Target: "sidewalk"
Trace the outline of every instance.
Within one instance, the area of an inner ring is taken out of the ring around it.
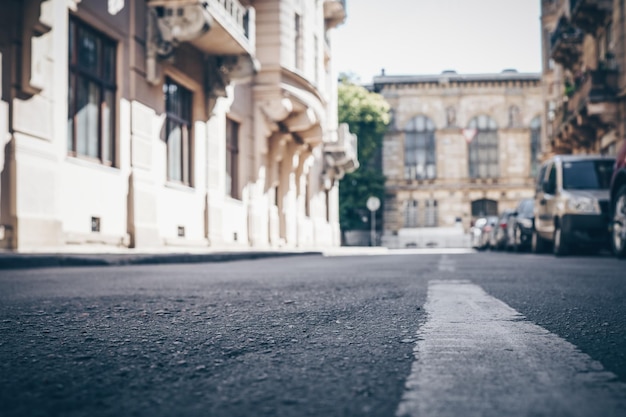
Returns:
[[[174,248],[146,250],[82,247],[77,247],[60,251],[15,252],[5,251],[0,251],[0,270],[24,268],[32,268],[70,266],[111,266],[157,264],[186,263],[221,262],[277,257],[296,256],[336,256],[375,255],[388,253],[388,249],[383,247],[333,247],[320,250],[276,249],[228,248],[217,249],[201,248]]]

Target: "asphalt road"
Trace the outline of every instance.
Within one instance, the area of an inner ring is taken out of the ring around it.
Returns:
[[[406,252],[400,255],[329,257],[309,256],[222,263],[25,269],[0,271],[0,416],[461,416],[572,416],[626,416],[626,264],[606,256],[556,259],[548,255],[496,253],[450,254],[421,254]]]

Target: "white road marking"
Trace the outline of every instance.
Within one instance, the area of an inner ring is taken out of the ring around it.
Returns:
[[[414,352],[415,358],[411,373],[406,382],[406,389],[396,414],[400,417],[545,416],[555,417],[602,416],[626,416],[626,384],[615,381],[616,376],[570,343],[545,329],[528,321],[518,312],[501,301],[487,294],[482,288],[467,281],[430,281],[425,307],[427,320],[418,332],[418,339]]]

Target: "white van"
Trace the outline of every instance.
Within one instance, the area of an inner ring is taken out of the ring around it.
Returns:
[[[608,248],[610,243],[609,236],[609,187],[615,158],[596,155],[556,155],[543,164],[537,176],[534,210],[534,226],[531,245],[533,253],[543,252],[551,246],[555,255],[560,256],[568,254],[572,248],[579,246],[595,249]]]

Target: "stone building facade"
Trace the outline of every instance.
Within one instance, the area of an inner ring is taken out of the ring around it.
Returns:
[[[626,70],[626,7],[623,0],[542,0],[542,51],[545,110],[546,141],[543,147],[546,154],[597,154],[614,155],[626,136]]]
[[[505,209],[513,209],[520,199],[533,196],[533,175],[539,161],[543,107],[541,80],[540,74],[518,72],[514,70],[506,70],[501,73],[465,75],[450,71],[435,75],[397,76],[381,75],[373,78],[373,88],[389,102],[393,119],[384,138],[383,155],[383,172],[386,177],[382,244],[389,247],[422,246],[432,244],[451,246],[468,243],[458,239],[458,235],[467,232],[475,219],[487,215],[497,215]],[[447,240],[445,236],[457,236],[456,240]]]
[[[356,168],[355,137],[337,125],[336,78],[332,68],[330,41],[334,28],[346,19],[345,0],[4,0],[0,5],[0,232],[2,248],[22,251],[94,247],[99,248],[307,247],[340,245],[337,181],[347,169]]]

